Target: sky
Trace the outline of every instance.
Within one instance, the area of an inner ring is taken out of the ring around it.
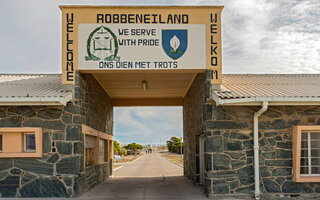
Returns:
[[[182,137],[183,130],[182,113],[182,107],[129,107],[125,108],[119,107],[114,108],[114,120],[115,124],[114,135],[115,139],[121,143],[126,144],[133,142],[141,144],[163,144],[173,136]]]
[[[223,5],[222,24],[223,73],[320,73],[320,5],[319,0],[232,0],[225,1],[219,0],[169,0],[163,1],[153,0],[34,0],[0,0],[0,22],[2,26],[0,30],[0,73],[61,73],[60,61],[61,37],[61,13],[57,5],[68,4],[128,5]],[[182,108],[116,108],[114,113],[115,119],[115,138],[124,144],[134,141],[146,144],[151,140],[156,142],[169,137],[182,135]],[[127,119],[126,123],[122,122],[123,118]]]

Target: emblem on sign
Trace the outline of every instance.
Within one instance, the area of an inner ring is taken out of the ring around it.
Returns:
[[[121,57],[117,57],[118,49],[118,43],[116,35],[108,28],[104,26],[100,26],[92,31],[89,36],[87,42],[87,54],[88,54],[85,58],[86,61],[92,60],[95,61],[103,60],[110,61],[119,61]]]
[[[188,34],[187,30],[162,30],[162,45],[163,49],[168,56],[173,59],[176,60],[183,56],[186,50],[187,50],[188,40]]]

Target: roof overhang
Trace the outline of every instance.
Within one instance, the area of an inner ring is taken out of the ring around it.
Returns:
[[[203,69],[197,70],[154,70],[124,71],[118,70],[110,71],[112,70],[104,71],[79,71],[82,73],[90,73],[99,83],[112,100],[115,107],[140,106],[182,106],[184,98],[192,84],[198,73],[206,73]],[[143,83],[145,83],[145,88],[143,87]]]
[[[218,96],[214,94],[213,94],[211,98],[208,102],[215,102],[217,106],[223,105],[224,106],[257,106],[261,105],[261,102],[263,102],[267,101],[270,106],[299,106],[316,105],[320,105],[320,98],[318,97],[261,97],[243,98],[223,99],[222,99]]]
[[[73,96],[72,95],[71,91],[70,93],[66,93],[64,96],[54,97],[4,97],[0,98],[0,106],[28,106],[35,105],[33,106],[48,105],[62,105],[66,106],[67,102],[71,101]]]

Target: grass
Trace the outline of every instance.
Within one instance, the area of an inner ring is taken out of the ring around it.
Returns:
[[[179,154],[174,155],[176,154],[168,154],[170,155],[166,154],[163,154],[162,156],[167,159],[176,164],[182,167],[183,167],[183,155],[181,160],[181,155]]]
[[[159,151],[167,151],[169,149],[165,146],[161,146],[163,147],[157,147],[156,150]]]

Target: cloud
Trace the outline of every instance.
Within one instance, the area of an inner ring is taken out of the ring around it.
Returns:
[[[138,107],[134,108],[130,107],[128,108],[114,108],[114,135],[115,139],[122,143],[126,143],[137,142],[143,144],[149,144],[151,140],[152,144],[159,144],[161,139],[162,144],[173,136],[182,137],[182,107]]]
[[[71,0],[52,0],[48,1],[38,0],[12,0],[1,2],[2,12],[0,12],[0,20],[2,27],[0,34],[0,57],[1,63],[0,68],[1,72],[20,73],[28,73],[61,72],[60,61],[61,42],[60,38],[61,34],[61,13],[57,5],[64,4],[137,5],[225,5],[222,15],[223,38],[223,73],[320,73],[319,39],[320,31],[320,5],[318,0],[290,0],[285,1],[271,0],[238,0],[226,1],[198,0],[194,1],[186,0],[168,0],[164,1],[144,0],[107,0],[81,0],[77,1]]]
[[[2,27],[0,33],[0,73],[60,73],[61,51],[61,12],[57,5],[64,4],[134,5],[225,5],[222,16],[223,73],[320,73],[320,42],[319,38],[320,32],[320,5],[318,0],[285,0],[281,1],[275,0],[232,0],[228,1],[218,0],[197,0],[193,1],[187,0],[121,0],[113,0],[109,1],[101,0],[27,0],[13,0],[9,1],[1,1],[1,6],[0,21]],[[182,133],[182,108],[115,108],[115,138],[123,143],[136,141],[144,144],[151,140],[157,143],[161,139],[165,140],[174,135],[179,137]]]
[[[319,16],[320,4],[313,0],[299,1],[269,1],[261,0],[257,1],[251,0],[246,1],[228,1],[223,12],[223,73],[320,73],[320,57],[317,53],[320,43],[319,37],[320,31]]]

